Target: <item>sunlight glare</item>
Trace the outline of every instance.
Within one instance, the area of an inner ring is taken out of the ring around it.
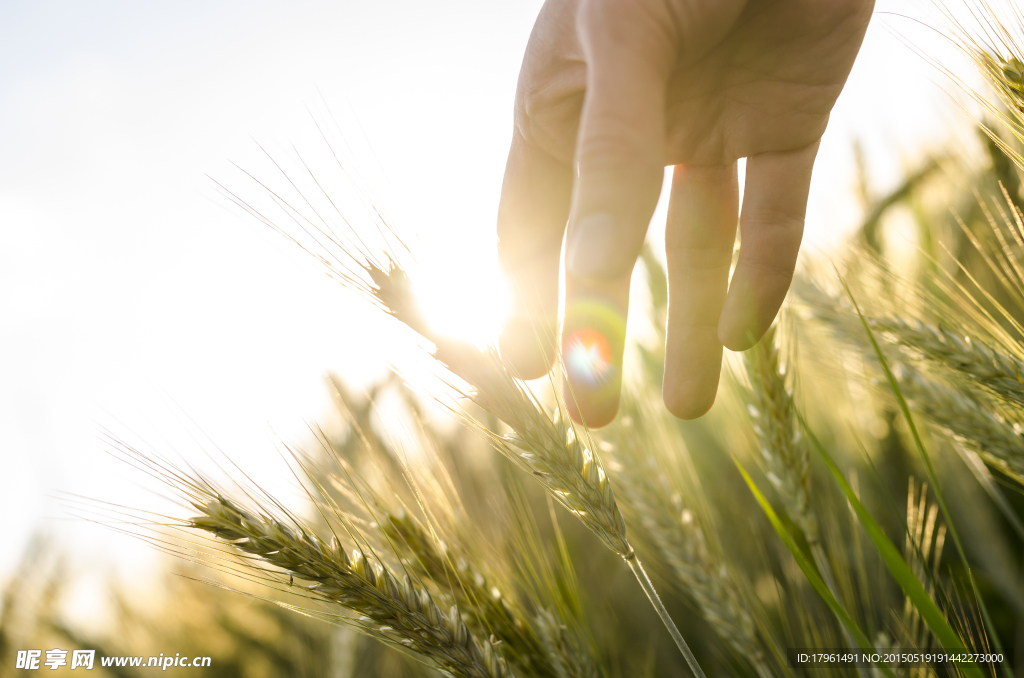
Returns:
[[[583,328],[576,331],[567,341],[567,351],[565,357],[566,368],[571,376],[578,382],[593,387],[603,386],[614,368],[611,359],[611,350],[608,340],[599,332],[591,328]]]
[[[496,344],[499,332],[508,314],[510,300],[508,286],[498,267],[475,262],[453,265],[449,262],[430,262],[417,270],[415,290],[418,305],[432,329],[442,336],[469,342],[478,347]]]

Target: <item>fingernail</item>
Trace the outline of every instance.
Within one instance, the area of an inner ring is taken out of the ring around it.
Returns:
[[[584,217],[577,222],[567,251],[566,264],[568,271],[573,275],[584,278],[601,278],[608,277],[615,272],[619,248],[619,234],[616,221],[612,216],[606,213],[598,213]]]

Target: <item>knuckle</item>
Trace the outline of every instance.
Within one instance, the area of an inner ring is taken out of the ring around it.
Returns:
[[[599,128],[593,130],[594,124],[582,136],[580,142],[578,163],[589,165],[595,165],[599,163],[618,164],[624,163],[630,158],[636,156],[637,145],[628,139],[628,134],[612,119],[605,121]]]
[[[632,131],[628,122],[613,114],[608,114],[599,122],[589,125],[589,129],[584,130],[579,143],[577,161],[581,170],[600,171],[615,173],[630,173],[637,172],[646,175],[650,173],[662,174],[664,165],[660,158],[652,159],[653,154],[643,141]]]
[[[625,19],[629,18],[630,14],[635,11],[634,3],[621,0],[587,0],[580,5],[577,17],[577,24],[581,32],[588,34],[603,33],[610,27],[617,25]]]
[[[542,149],[560,160],[567,162],[573,157],[579,125],[580,114],[583,105],[585,76],[572,72],[561,75],[558,79],[521,84],[514,105],[514,123],[517,131],[527,143]]]
[[[673,266],[681,266],[685,268],[706,271],[710,271],[722,269],[728,270],[731,264],[732,256],[732,248],[715,245],[696,246],[689,243],[685,237],[666,234],[665,243],[666,255]]]
[[[791,211],[759,206],[756,210],[748,210],[742,217],[744,227],[749,231],[756,233],[759,240],[770,240],[776,248],[797,249],[801,242],[805,219],[803,214],[796,214]]]
[[[776,286],[787,290],[793,277],[795,268],[795,257],[782,260],[774,256],[768,256],[764,253],[753,253],[746,256],[741,255],[737,266],[744,268],[747,272],[758,284],[767,286],[761,288],[762,293],[767,294],[774,293]]]

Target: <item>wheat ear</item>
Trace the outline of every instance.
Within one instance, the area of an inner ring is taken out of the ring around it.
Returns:
[[[868,321],[874,331],[889,336],[897,343],[919,353],[933,363],[944,368],[953,370],[968,380],[1017,406],[1024,407],[1024,361],[995,348],[980,340],[966,336],[962,337],[948,330],[918,321],[909,321],[893,318],[874,318]]]
[[[749,661],[760,677],[767,678],[772,675],[757,635],[755,624],[747,603],[728,568],[713,555],[702,529],[691,512],[682,508],[682,500],[659,482],[657,469],[636,463],[632,470],[625,466],[616,475],[631,509],[639,517],[640,523],[683,589],[692,599],[703,617],[723,640],[740,656]]]
[[[974,398],[967,397],[948,386],[926,376],[906,364],[897,366],[896,375],[906,399],[935,426],[949,433],[956,441],[975,451],[990,465],[1024,484],[1024,439],[1012,425],[993,414],[992,408]]]
[[[555,658],[558,678],[601,678],[605,675],[595,662],[585,660],[580,661],[581,657],[578,644],[574,642],[566,625],[562,623],[560,618],[547,609],[542,608],[537,612],[534,622],[538,633],[544,644],[547,656]]]
[[[810,479],[808,450],[802,442],[793,407],[792,392],[787,386],[776,341],[776,326],[772,326],[762,339],[750,350],[744,353],[744,361],[750,384],[748,411],[752,421],[761,455],[766,465],[767,477],[775,489],[788,515],[799,527],[810,544],[818,544],[819,530],[817,519],[810,508]]]
[[[905,398],[936,427],[949,433],[960,443],[974,450],[990,465],[1024,484],[1024,440],[1014,427],[994,414],[990,403],[986,403],[980,392],[968,396],[932,378],[924,376],[904,360],[895,372]],[[948,369],[951,365],[953,373],[1012,403],[1024,403],[1024,384],[1020,382],[1024,366],[1019,360],[982,342],[960,338],[950,332],[923,323],[870,317],[867,322],[878,335],[922,354],[935,366]],[[862,330],[856,326],[856,320],[844,312],[837,303],[815,287],[805,285],[799,290],[818,319],[825,321],[842,337],[859,345],[863,344]]]
[[[810,477],[809,454],[807,447],[801,443],[801,436],[796,420],[792,389],[787,386],[787,375],[780,360],[777,342],[777,325],[773,325],[755,347],[745,353],[744,359],[751,386],[748,410],[752,420],[760,451],[767,468],[767,475],[791,520],[798,526],[808,543],[812,557],[828,589],[837,599],[840,594],[830,562],[820,541],[818,521],[810,505]],[[858,648],[852,636],[843,628],[843,634],[849,647]],[[861,666],[858,673],[865,678],[870,674]]]
[[[435,336],[416,310],[407,275],[395,262],[389,261],[387,270],[371,261],[361,263],[372,283],[364,292],[374,298],[383,309],[433,343],[435,347],[434,357],[450,371],[470,385],[472,393],[466,394],[473,402],[508,425],[514,433],[503,438],[490,434],[497,448],[515,464],[538,480],[553,498],[575,515],[610,548],[625,560],[695,675],[702,678],[704,674],[661,600],[626,536],[626,526],[616,502],[609,479],[598,455],[581,440],[571,422],[557,411],[550,419],[526,388],[509,372],[493,349],[482,350]]]
[[[450,584],[451,593],[473,627],[486,630],[502,643],[504,657],[527,675],[543,678],[558,678],[558,671],[550,663],[546,645],[533,625],[508,603],[497,588],[493,587],[480,572],[471,571],[466,559],[455,557],[445,549],[417,522],[403,511],[386,513],[380,522],[381,529],[400,553],[404,553],[403,564],[420,577],[444,585]]]
[[[415,307],[408,276],[393,262],[386,271],[371,263],[365,266],[373,284],[369,291],[386,311],[435,345],[434,357],[452,373],[467,383],[473,390],[468,396],[473,402],[508,425],[514,431],[510,436],[492,438],[500,450],[514,463],[537,479],[555,499],[573,513],[614,551],[627,560],[635,555],[626,537],[625,524],[615,500],[611,485],[598,457],[589,450],[577,436],[572,424],[556,414],[554,420],[545,415],[532,395],[509,372],[493,349],[482,349],[436,336],[423,321]]]
[[[447,615],[440,610],[426,591],[412,582],[407,574],[401,582],[382,564],[355,549],[350,557],[334,538],[329,544],[301,527],[296,529],[270,516],[250,512],[222,496],[216,496],[205,502],[192,503],[201,515],[190,520],[187,526],[205,531],[272,566],[283,570],[296,579],[314,582],[304,588],[316,598],[339,605],[362,615],[357,622],[365,631],[382,640],[414,650],[444,670],[462,678],[501,678],[513,675],[490,640],[479,640],[463,622],[459,608],[453,605]]]
[[[949,330],[917,320],[907,320],[890,317],[868,317],[866,321],[877,336],[917,353],[938,367],[951,370],[964,379],[1017,406],[1024,407],[1024,360],[975,337],[961,336]],[[863,330],[857,318],[838,300],[826,294],[812,284],[805,283],[797,287],[799,294],[817,318],[826,322],[847,339],[852,339],[862,343]]]
[[[925,583],[929,595],[935,595],[935,582],[938,578],[946,531],[946,527],[937,521],[939,510],[938,504],[927,505],[927,483],[920,484],[920,493],[915,492],[915,477],[911,475],[908,480],[907,513],[907,528],[904,548],[908,562],[918,579]],[[919,612],[910,599],[905,597],[902,623],[914,647],[926,649],[934,639],[922,623]]]

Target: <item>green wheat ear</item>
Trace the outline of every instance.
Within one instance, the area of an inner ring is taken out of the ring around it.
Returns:
[[[314,597],[360,614],[357,623],[365,632],[386,642],[414,650],[444,669],[461,678],[511,678],[512,674],[500,652],[490,640],[476,638],[463,621],[458,606],[453,605],[446,614],[440,610],[428,592],[417,585],[406,574],[400,581],[382,562],[356,549],[349,555],[335,539],[328,543],[299,526],[293,527],[271,516],[246,510],[224,496],[211,496],[208,501],[193,503],[200,514],[189,521],[189,527],[205,531],[301,581],[313,582],[302,586]]]
[[[1024,97],[1024,64],[1015,56],[1011,55],[1007,59],[993,60],[1000,64],[1003,81],[1009,89]]]
[[[490,439],[503,455],[539,482],[552,498],[571,512],[612,550],[625,560],[695,675],[703,678],[703,672],[665,607],[626,536],[626,525],[616,501],[610,478],[594,444],[585,438],[589,433],[584,427],[582,434],[559,409],[549,418],[534,396],[508,371],[495,349],[482,350],[432,334],[416,309],[408,275],[390,256],[387,270],[350,252],[354,266],[361,266],[370,280],[362,282],[362,293],[374,299],[383,310],[414,330],[434,345],[433,358],[472,388],[463,394],[477,405],[509,426],[513,433],[502,438],[471,419],[467,421]]]

